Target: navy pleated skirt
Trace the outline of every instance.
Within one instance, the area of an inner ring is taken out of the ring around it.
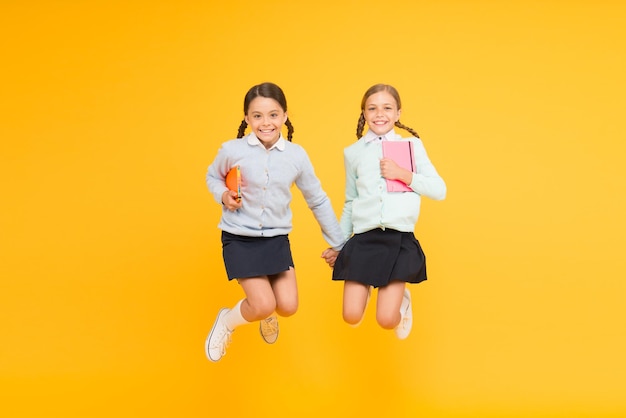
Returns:
[[[229,280],[252,277],[267,276],[277,274],[289,270],[290,267],[294,267],[289,240],[287,235],[282,235],[274,237],[253,237],[241,236],[222,231],[222,241],[223,257],[227,275]]]
[[[411,283],[418,283],[426,280],[426,264],[425,255],[418,241],[412,232],[404,232],[388,229],[377,229],[353,235],[347,242],[337,258],[333,271],[332,280],[354,281],[377,287],[385,286],[392,281],[401,281]]]

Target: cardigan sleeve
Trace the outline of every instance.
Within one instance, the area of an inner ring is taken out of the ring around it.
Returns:
[[[355,168],[352,163],[347,148],[344,152],[345,187],[345,195],[343,208],[340,222],[341,230],[346,240],[353,235],[353,231],[352,210],[353,202],[358,196],[356,184],[356,177]]]
[[[305,150],[301,147],[301,171],[295,182],[297,187],[300,189],[307,204],[319,224],[324,239],[334,250],[339,251],[343,248],[345,241],[331,203],[330,199],[322,187],[320,181],[316,175],[312,164]]]
[[[225,145],[223,144],[219,149],[215,158],[208,168],[206,176],[206,183],[210,192],[218,203],[222,203],[221,199],[224,192],[228,190],[225,183],[225,177],[229,168],[227,154]]]
[[[413,140],[414,146],[414,153],[417,172],[413,174],[412,182],[409,186],[417,193],[435,200],[441,200],[445,199],[447,191],[446,184],[439,174],[427,155],[425,148],[421,140]]]

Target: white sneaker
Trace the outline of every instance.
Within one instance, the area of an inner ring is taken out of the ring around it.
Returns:
[[[228,329],[223,319],[226,314],[231,310],[227,308],[222,308],[218,313],[215,323],[205,342],[205,351],[207,358],[211,361],[216,362],[222,358],[225,354],[226,349],[231,340],[232,331]]]
[[[275,314],[269,317],[260,321],[260,333],[264,341],[269,344],[272,344],[276,342],[278,338],[279,330],[278,320]]]
[[[411,331],[412,325],[412,318],[411,295],[409,289],[405,288],[403,298],[400,309],[401,315],[401,321],[395,329],[396,336],[400,339],[406,339]]]

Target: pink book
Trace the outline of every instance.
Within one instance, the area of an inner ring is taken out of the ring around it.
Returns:
[[[410,141],[404,140],[406,141],[383,141],[382,143],[383,157],[392,159],[395,162],[400,166],[414,173],[416,172],[413,151],[413,143]],[[386,180],[387,186],[387,190],[390,192],[397,192],[412,191],[412,189],[401,181],[397,180]]]

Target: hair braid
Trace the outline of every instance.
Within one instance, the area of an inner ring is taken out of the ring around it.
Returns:
[[[414,137],[419,138],[420,138],[417,132],[411,128],[403,124],[398,120],[399,121],[395,122],[395,126],[396,126],[402,129],[406,130],[411,133]]]
[[[242,138],[244,135],[245,129],[246,129],[248,124],[247,123],[244,118],[241,123],[238,130],[237,138]]]
[[[365,124],[365,118],[362,112],[361,113],[358,121],[357,128],[356,132],[357,140],[361,138],[362,136]]]
[[[292,124],[288,117],[285,122],[286,127],[287,125],[288,131],[287,138],[290,143],[292,140],[292,135],[294,131],[293,125]]]

